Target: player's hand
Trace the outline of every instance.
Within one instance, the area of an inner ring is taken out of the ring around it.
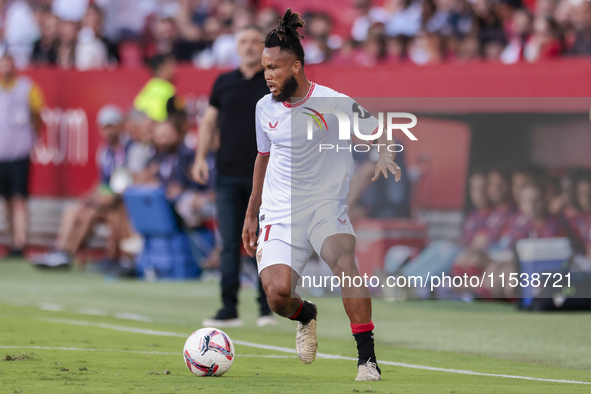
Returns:
[[[242,235],[243,244],[244,248],[251,258],[256,254],[257,246],[257,235],[258,221],[256,217],[246,217],[244,225]]]
[[[401,169],[392,159],[389,154],[380,154],[377,164],[375,168],[374,176],[372,179],[372,183],[378,180],[382,174],[387,180],[388,176],[388,172],[392,173],[395,177],[395,181],[398,182],[401,178],[402,174]]]
[[[208,184],[209,176],[209,167],[207,161],[203,159],[200,159],[195,161],[194,165],[193,165],[191,173],[194,180],[198,183],[202,185]]]

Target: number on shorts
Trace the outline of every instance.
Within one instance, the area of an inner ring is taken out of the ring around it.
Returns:
[[[265,234],[263,242],[267,242],[269,238],[269,236],[270,230],[272,225],[267,225],[261,230],[261,234],[264,230]]]

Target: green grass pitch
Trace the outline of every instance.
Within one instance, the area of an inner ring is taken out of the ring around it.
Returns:
[[[257,328],[254,289],[241,291],[240,312],[246,327],[225,330],[236,343],[236,359],[230,371],[221,378],[196,378],[187,369],[182,357],[182,347],[187,336],[199,327],[203,318],[212,316],[219,306],[218,285],[214,282],[157,282],[124,281],[74,272],[39,272],[20,261],[0,262],[0,393],[219,393],[223,392],[290,393],[312,392],[319,393],[590,393],[591,381],[591,313],[534,314],[516,312],[513,306],[493,303],[429,302],[412,301],[400,302],[374,301],[374,317],[378,360],[382,361],[383,381],[355,383],[356,363],[347,359],[356,356],[356,348],[340,299],[314,299],[319,308],[318,335],[320,357],[312,365],[303,365],[292,351],[295,339],[295,324],[282,318],[278,327]],[[492,375],[507,375],[556,381],[530,380]]]

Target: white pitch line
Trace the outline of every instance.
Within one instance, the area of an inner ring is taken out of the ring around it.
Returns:
[[[379,364],[422,370],[479,376],[494,377],[556,383],[561,383],[591,385],[591,382],[576,381],[572,380],[552,379],[537,378],[513,375],[497,374],[493,374],[464,370],[442,368],[379,360]],[[187,334],[130,327],[99,323],[94,323],[80,320],[41,318],[40,320],[49,322],[78,325],[111,329],[121,331],[152,335],[160,336],[187,337]],[[233,340],[234,344],[261,349],[272,350],[292,354],[296,353],[295,349],[249,342],[237,340]],[[317,353],[318,358],[333,359],[352,361],[357,361],[357,358],[321,353]]]
[[[125,353],[155,355],[170,355],[181,356],[181,354],[174,352],[145,351],[126,350],[116,349],[98,349],[88,348],[66,347],[52,347],[30,346],[6,346],[0,345],[0,349],[14,349],[45,350],[79,351],[102,352],[112,352]],[[295,356],[269,355],[240,354],[237,354],[236,357],[244,357],[267,358],[295,358]]]

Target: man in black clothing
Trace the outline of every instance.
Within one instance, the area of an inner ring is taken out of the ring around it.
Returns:
[[[223,306],[213,319],[203,320],[203,326],[228,327],[242,326],[237,310],[242,237],[242,228],[252,188],[252,180],[254,164],[257,154],[255,123],[255,110],[257,102],[269,92],[261,65],[264,35],[258,27],[248,26],[237,33],[237,50],[242,63],[237,70],[219,76],[214,85],[209,104],[199,131],[199,143],[192,173],[195,180],[203,184],[207,183],[209,176],[209,170],[206,159],[211,147],[215,131],[219,128],[220,136],[220,147],[216,155],[217,175],[216,185],[218,222],[222,241],[221,267],[222,275],[222,298]],[[259,281],[259,292],[260,316],[257,321],[257,326],[275,325],[276,321],[268,305],[265,293]],[[255,266],[257,261],[250,259]]]

